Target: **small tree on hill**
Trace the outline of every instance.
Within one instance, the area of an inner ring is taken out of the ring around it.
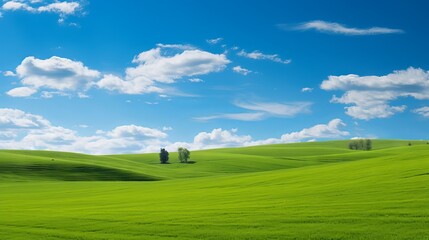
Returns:
[[[188,149],[181,147],[179,147],[178,150],[178,157],[180,162],[183,163],[187,163],[189,158],[190,158],[190,151]]]
[[[163,148],[161,148],[160,155],[159,153],[160,159],[161,164],[167,164],[169,159],[169,155],[168,151]]]

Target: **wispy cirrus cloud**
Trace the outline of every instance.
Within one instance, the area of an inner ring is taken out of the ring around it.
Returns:
[[[207,116],[203,117],[199,117],[193,118],[196,120],[203,121],[207,121],[217,119],[226,119],[244,121],[257,121],[261,120],[265,118],[265,113],[261,112],[254,112],[250,113],[236,113],[222,114]]]
[[[248,102],[236,101],[234,104],[239,107],[244,109],[261,112],[271,116],[288,117],[292,117],[298,114],[303,113],[308,113],[312,104],[313,103],[307,102],[284,103],[270,102],[262,102],[252,101]]]
[[[271,117],[291,117],[295,116],[299,114],[306,113],[310,112],[310,108],[313,103],[305,102],[287,103],[265,102],[255,102],[257,101],[249,102],[237,101],[233,104],[240,108],[252,112],[230,113],[226,113],[194,118],[195,120],[205,121],[217,119],[226,119],[244,121],[257,121],[265,119]]]
[[[214,45],[219,43],[224,40],[222,39],[224,38],[218,37],[220,38],[208,39],[207,38],[206,42],[212,45]]]
[[[389,34],[393,34],[404,33],[404,31],[400,29],[381,27],[359,28],[349,27],[340,23],[323,21],[321,20],[314,20],[316,21],[311,21],[292,26],[287,24],[279,24],[278,27],[284,30],[312,30],[324,33],[338,34],[345,35],[372,35]]]
[[[244,50],[242,50],[236,54],[239,56],[240,56],[252,59],[259,60],[267,60],[275,62],[284,64],[288,64],[292,62],[291,61],[290,59],[283,60],[278,54],[267,54],[260,52],[262,51],[256,50],[251,52],[247,52]]]

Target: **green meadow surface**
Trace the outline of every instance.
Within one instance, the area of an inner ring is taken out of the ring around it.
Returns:
[[[60,152],[4,150],[0,151],[0,239],[217,239],[429,239],[429,145],[424,141],[411,141],[412,146],[408,146],[409,141],[391,140],[373,140],[373,151],[355,151],[347,149],[348,141],[336,141],[272,145],[242,148],[220,149],[192,152],[191,157],[195,164],[179,164],[175,153],[170,154],[170,164],[160,165],[157,154],[141,154],[98,156]]]

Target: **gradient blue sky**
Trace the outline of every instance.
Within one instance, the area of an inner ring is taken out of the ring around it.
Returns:
[[[94,153],[153,152],[164,146],[173,151],[177,146],[185,146],[191,149],[350,138],[357,137],[415,139],[426,139],[429,131],[429,34],[427,10],[429,5],[426,1],[303,1],[94,1],[3,0],[0,12],[0,148],[45,149]]]

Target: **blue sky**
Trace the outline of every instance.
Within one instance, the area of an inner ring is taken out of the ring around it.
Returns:
[[[429,33],[426,1],[358,1],[354,3],[341,1],[93,1],[3,0],[0,11],[0,148],[27,149],[44,149],[92,153],[153,152],[162,147],[172,150],[184,145],[192,150],[219,147],[342,139],[358,137],[375,138],[426,139],[429,131],[429,71],[428,51]]]

